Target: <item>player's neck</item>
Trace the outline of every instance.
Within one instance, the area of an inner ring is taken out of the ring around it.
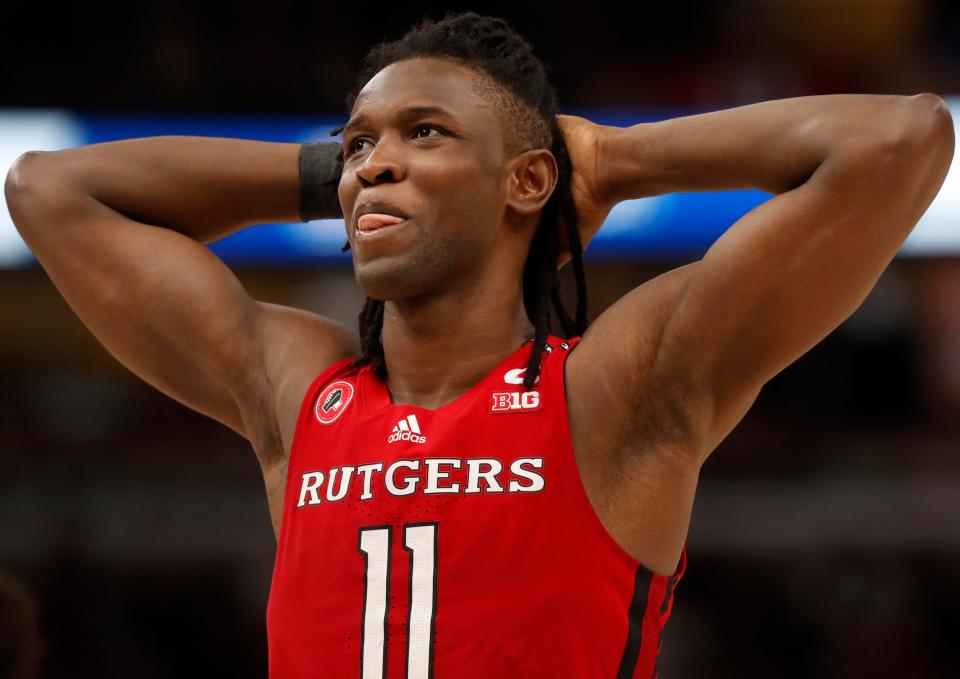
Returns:
[[[490,370],[520,348],[525,340],[533,336],[533,330],[523,306],[522,295],[518,289],[492,289],[488,286],[476,285],[413,302],[386,302],[382,338],[388,374],[388,387],[394,403],[410,404],[433,409],[451,402],[482,379]]]

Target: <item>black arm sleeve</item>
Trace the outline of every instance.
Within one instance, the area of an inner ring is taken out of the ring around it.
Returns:
[[[340,157],[341,144],[337,142],[312,142],[301,144],[299,159],[299,171],[300,193],[299,210],[301,222],[305,222],[316,219],[334,219],[343,217],[338,195],[338,187],[342,164]]]

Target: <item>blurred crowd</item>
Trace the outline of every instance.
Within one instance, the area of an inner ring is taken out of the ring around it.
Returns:
[[[960,91],[960,42],[957,4],[948,0],[730,0],[723,2],[605,3],[587,8],[575,2],[523,6],[516,3],[484,3],[470,9],[504,17],[528,39],[548,65],[561,93],[561,106],[662,106],[711,107],[815,93],[850,92],[899,93]],[[4,3],[2,106],[65,106],[87,110],[112,109],[239,111],[340,111],[360,58],[375,41],[397,38],[424,13],[453,7],[421,4],[414,10],[391,5],[299,3],[283,0],[262,7],[209,5],[178,0],[144,3],[103,0],[62,6],[53,17],[44,4],[21,0]]]

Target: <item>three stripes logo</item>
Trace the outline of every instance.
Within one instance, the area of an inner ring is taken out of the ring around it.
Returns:
[[[420,427],[416,415],[412,414],[401,419],[397,422],[388,438],[388,443],[393,443],[399,441],[408,441],[421,444],[426,442],[426,436],[421,434]]]

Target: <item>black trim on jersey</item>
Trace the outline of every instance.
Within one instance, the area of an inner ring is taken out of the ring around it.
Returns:
[[[664,597],[660,610],[660,616],[663,616],[666,612],[673,594],[674,588],[677,581],[677,577],[670,577],[666,586]]]
[[[636,669],[642,643],[642,625],[648,602],[648,592],[652,574],[641,565],[636,571],[634,592],[628,612],[628,633],[625,647],[615,679],[631,679]]]
[[[438,605],[437,597],[438,587],[439,557],[438,543],[439,537],[439,521],[408,523],[403,524],[404,541],[403,546],[404,550],[410,553],[409,568],[409,580],[408,584],[409,598],[408,614],[406,627],[408,639],[407,654],[407,661],[405,677],[409,678],[409,664],[411,640],[412,636],[410,632],[411,628],[413,597],[413,579],[415,551],[407,546],[406,536],[408,528],[418,526],[435,526],[434,537],[433,555],[434,559],[433,577],[432,611],[430,625],[428,679],[434,679],[435,633],[435,624]]]
[[[383,667],[381,676],[386,678],[388,654],[388,620],[390,596],[391,574],[391,552],[393,537],[393,526],[387,523],[386,525],[366,526],[360,527],[358,531],[358,551],[364,558],[364,584],[362,596],[363,603],[360,624],[360,678],[364,677],[364,654],[366,607],[369,569],[368,554],[361,548],[362,535],[365,530],[382,529],[387,529],[387,554],[385,602],[383,626]]]
[[[675,577],[670,577],[666,585],[664,597],[660,610],[660,616],[663,616],[666,612],[672,597],[675,585],[679,579]],[[658,671],[660,656],[660,650],[662,642],[662,631],[658,641],[658,652],[655,661],[653,675],[653,679],[658,679]]]

